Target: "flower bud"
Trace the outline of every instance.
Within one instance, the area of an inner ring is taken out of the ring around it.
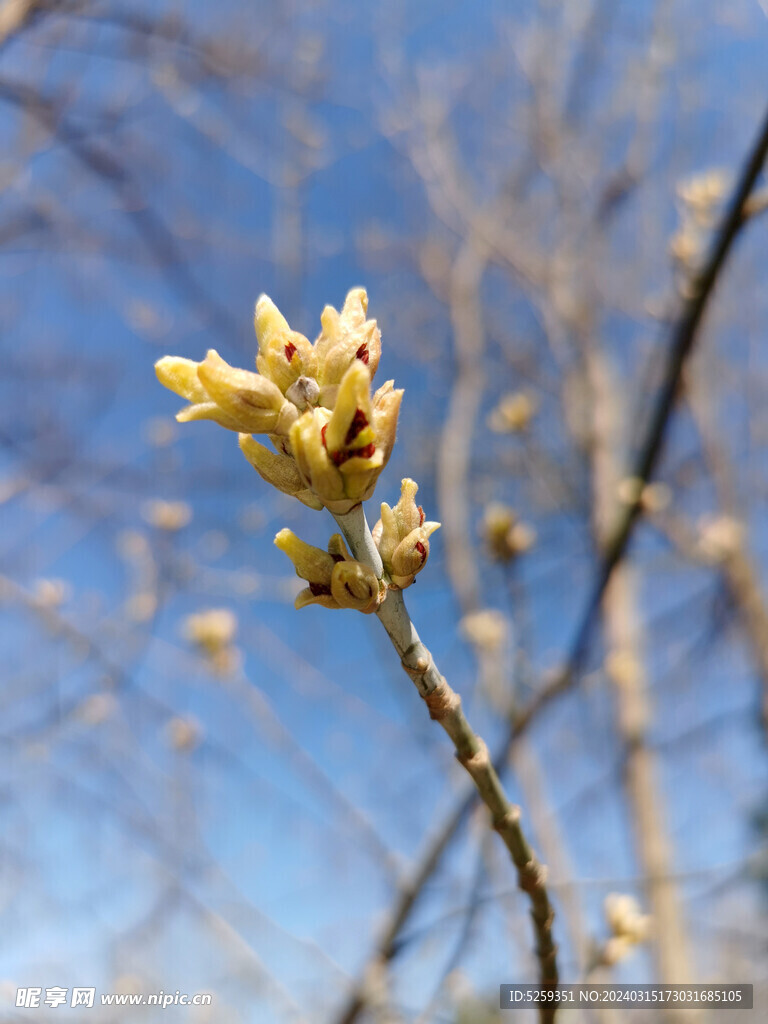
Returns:
[[[317,373],[320,386],[320,401],[325,407],[334,408],[336,401],[337,390],[346,372],[356,360],[367,366],[371,379],[375,374],[381,354],[381,337],[375,320],[366,321],[368,301],[365,289],[357,288],[349,292],[340,314],[331,306],[326,306],[321,317],[322,331],[315,344],[315,352],[317,356]]]
[[[332,574],[331,587],[332,595],[340,607],[355,609],[367,615],[376,611],[386,591],[371,568],[355,560],[346,560],[336,563]]]
[[[336,405],[332,412],[321,408],[307,411],[291,428],[290,441],[292,452],[306,487],[312,490],[330,511],[343,514],[372,495],[379,475],[388,458],[396,429],[397,413],[402,392],[393,391],[390,383],[378,397],[378,406],[371,402],[370,377],[364,365],[357,359],[348,369],[339,388]]]
[[[373,422],[373,413],[370,392],[370,376],[364,365],[356,360],[348,369],[341,383],[335,405],[327,427],[325,438],[326,447],[334,463],[338,465],[352,456],[363,457],[371,457],[375,448],[375,436]]]
[[[309,586],[296,597],[295,606],[298,609],[314,602],[333,609],[339,605],[331,595],[331,583],[333,568],[336,563],[334,557],[321,549],[305,543],[289,529],[283,528],[276,536],[274,542],[293,562],[297,575],[308,582]]]
[[[378,579],[373,570],[350,557],[341,535],[335,533],[330,539],[327,552],[303,542],[290,529],[283,529],[276,535],[275,544],[286,553],[294,564],[297,574],[310,584],[296,598],[295,605],[297,609],[312,604],[318,604],[330,608],[350,608],[367,614],[375,612],[386,594],[386,588]]]
[[[284,394],[300,376],[315,377],[317,370],[317,359],[311,343],[304,335],[291,330],[287,322],[269,297],[262,294],[256,305],[254,321],[259,347],[256,362],[259,373],[273,381]]]
[[[483,522],[482,530],[491,558],[496,561],[509,562],[530,550],[536,542],[536,531],[527,524],[518,520],[514,511],[506,505],[492,503],[487,506]]]
[[[294,459],[287,455],[271,451],[249,435],[240,433],[239,438],[239,445],[245,457],[264,480],[282,492],[293,496],[309,507],[318,510],[324,506],[304,485]]]
[[[366,320],[368,301],[364,288],[351,289],[340,313],[328,305],[322,313],[322,333],[313,347],[304,336],[293,331],[273,302],[262,294],[255,307],[254,321],[259,347],[256,361],[260,374],[231,367],[211,349],[203,363],[165,356],[155,367],[161,383],[189,400],[190,404],[176,416],[181,421],[209,419],[243,435],[266,432],[275,448],[276,454],[250,440],[240,440],[243,451],[264,479],[314,508],[324,506],[334,513],[344,514],[372,495],[379,475],[387,462],[395,441],[402,392],[389,381],[371,397],[370,381],[380,357],[380,336],[375,321]]]
[[[400,406],[404,391],[400,389],[394,389],[394,381],[389,380],[376,391],[373,397],[373,413],[377,445],[382,453],[383,465],[387,463],[395,443]]]
[[[537,409],[537,403],[535,398],[527,392],[515,392],[504,395],[492,412],[488,421],[490,428],[497,433],[517,433],[525,431],[529,427]]]
[[[165,357],[157,362],[155,367],[158,378],[162,384],[192,403],[177,414],[178,422],[211,419],[227,429],[239,432],[268,432],[277,428],[281,409],[287,404],[277,387],[270,381],[254,373],[232,368],[212,349],[202,364],[177,357]]]
[[[436,522],[425,522],[423,509],[415,504],[415,496],[419,487],[412,479],[404,478],[401,484],[401,496],[394,509],[383,502],[381,506],[381,518],[374,528],[373,537],[381,556],[384,567],[390,578],[391,584],[395,589],[404,589],[412,584],[416,575],[423,567],[429,555],[429,538],[441,525]]]
[[[276,427],[279,414],[285,403],[285,399],[277,386],[270,380],[256,373],[232,367],[223,360],[215,350],[209,350],[205,359],[198,367],[198,376],[210,399],[221,409],[225,416],[241,424],[239,432],[252,433],[269,433]]]
[[[393,584],[402,589],[412,584],[416,575],[423,567],[429,555],[430,547],[428,537],[442,525],[436,522],[426,522],[424,525],[410,532],[397,547],[392,555],[390,576]]]
[[[349,511],[358,502],[348,498],[345,493],[344,478],[339,470],[330,459],[323,440],[323,432],[327,424],[327,414],[325,410],[316,409],[305,412],[291,427],[289,435],[291,449],[304,485],[316,495],[325,507],[332,512],[342,514]]]
[[[642,914],[638,903],[632,896],[625,894],[611,893],[606,898],[604,902],[605,917],[613,936],[632,944],[637,944],[646,940],[650,931],[651,919],[649,915]]]
[[[198,369],[199,363],[182,357],[167,356],[162,358],[155,363],[155,372],[161,384],[178,395],[193,403],[199,403],[208,401],[208,395],[198,377]]]

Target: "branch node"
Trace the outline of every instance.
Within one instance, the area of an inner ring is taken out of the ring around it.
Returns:
[[[480,737],[476,737],[476,748],[473,753],[465,755],[457,752],[457,758],[467,771],[474,778],[477,773],[490,766],[491,761],[488,749],[485,743]]]
[[[521,816],[521,810],[519,806],[511,804],[507,811],[500,815],[492,817],[492,826],[494,830],[502,834],[512,828],[516,827],[519,823]]]
[[[439,721],[456,712],[461,707],[461,697],[441,678],[441,682],[429,693],[424,694],[423,698],[429,710],[430,719]]]
[[[535,860],[530,860],[518,870],[518,885],[520,889],[530,894],[536,890],[541,889],[545,886],[547,878],[547,871],[546,866],[540,864]]]

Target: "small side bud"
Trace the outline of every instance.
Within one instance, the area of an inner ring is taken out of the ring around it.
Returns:
[[[401,483],[401,497],[393,509],[383,502],[381,508],[381,518],[374,528],[373,537],[394,589],[404,589],[412,584],[416,575],[423,567],[429,555],[429,538],[441,525],[436,522],[426,522],[423,510],[414,500],[419,487],[411,478],[404,478]]]
[[[374,613],[378,608],[386,592],[371,568],[355,560],[346,560],[336,563],[332,575],[331,592],[340,607],[354,609],[366,614]]]
[[[378,579],[373,570],[350,557],[341,535],[335,534],[330,539],[327,552],[303,542],[290,529],[282,529],[275,538],[275,544],[288,555],[295,567],[298,575],[310,584],[296,598],[295,605],[298,609],[314,603],[330,608],[349,608],[368,614],[375,612],[386,594],[386,588]]]

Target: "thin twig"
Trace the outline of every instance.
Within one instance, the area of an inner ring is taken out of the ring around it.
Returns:
[[[407,610],[401,591],[391,590],[377,614],[401,660],[402,665],[427,706],[431,718],[439,723],[454,743],[457,759],[471,777],[482,800],[491,813],[491,823],[506,845],[518,874],[518,885],[529,895],[541,985],[557,985],[556,947],[552,933],[554,911],[546,889],[546,871],[528,842],[520,824],[520,809],[508,800],[485,742],[474,732],[462,710],[461,699],[440,673],[429,650],[420,639]],[[363,508],[359,505],[347,514],[335,516],[356,558],[368,565],[380,576],[382,572],[381,560],[373,544]],[[549,1024],[554,1018],[554,1007],[544,1005],[541,1010],[542,1024]]]

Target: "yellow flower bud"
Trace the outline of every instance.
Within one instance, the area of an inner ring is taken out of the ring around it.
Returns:
[[[192,403],[206,402],[209,398],[197,375],[199,363],[182,357],[167,356],[162,358],[155,363],[155,369],[158,379],[162,385]]]
[[[427,522],[422,526],[410,532],[396,548],[392,556],[390,573],[393,584],[402,589],[410,585],[414,580],[415,576],[423,567],[429,555],[429,536],[439,528],[441,524],[436,522]]]
[[[395,440],[402,392],[389,381],[371,397],[370,382],[380,357],[380,336],[375,321],[366,320],[368,301],[364,288],[351,289],[340,313],[329,306],[322,313],[322,333],[313,347],[303,335],[293,332],[273,302],[262,294],[255,307],[254,321],[259,347],[256,373],[231,367],[212,349],[202,363],[166,356],[155,367],[162,383],[191,402],[177,417],[181,422],[208,419],[240,434],[267,433],[275,448],[275,455],[252,440],[240,440],[245,454],[264,479],[314,508],[324,506],[334,513],[344,514],[373,494],[378,476],[387,462]]]
[[[321,316],[322,331],[315,344],[318,381],[320,385],[320,401],[326,408],[333,408],[336,403],[337,390],[347,371],[354,362],[359,361],[367,367],[371,379],[376,372],[381,354],[381,336],[375,320],[366,321],[368,301],[365,289],[355,288],[348,293],[341,314],[328,305]]]
[[[381,518],[374,528],[373,537],[394,589],[404,589],[412,584],[416,575],[423,567],[429,555],[429,537],[442,525],[436,522],[425,522],[423,509],[414,502],[418,486],[410,477],[401,481],[401,497],[393,509],[386,503],[381,504]]]
[[[274,544],[290,558],[296,570],[296,575],[309,584],[310,597],[331,596],[331,579],[336,559],[326,551],[306,543],[296,536],[292,529],[284,528],[274,539]],[[303,590],[299,597],[303,596]]]
[[[340,465],[342,455],[348,458],[351,454],[363,457],[371,457],[375,439],[373,420],[373,412],[370,393],[370,376],[364,365],[356,359],[346,372],[339,388],[337,399],[327,427],[325,438],[326,447],[333,461]]]
[[[385,387],[377,408],[370,400],[370,376],[364,365],[357,359],[347,370],[339,390],[336,406],[331,413],[321,408],[307,411],[290,429],[290,442],[293,455],[306,486],[315,493],[330,511],[343,514],[372,495],[378,476],[387,460],[396,429],[397,412],[402,393]],[[384,430],[380,439],[378,432],[383,423]]]
[[[390,380],[380,387],[373,396],[373,414],[377,445],[382,455],[383,465],[387,464],[396,439],[398,417],[403,394],[403,389],[394,389],[394,381]]]
[[[313,603],[330,608],[349,608],[368,614],[375,611],[386,594],[386,588],[380,583],[373,570],[350,557],[341,535],[335,534],[330,539],[327,552],[301,541],[290,529],[283,529],[276,535],[275,544],[291,558],[299,576],[310,584],[296,597],[295,606],[299,609]]]
[[[271,451],[249,435],[240,433],[239,438],[239,445],[243,454],[264,480],[282,492],[293,496],[311,508],[318,510],[324,506],[304,485],[294,459],[287,455]]]
[[[330,511],[338,513],[348,512],[357,502],[346,497],[343,476],[331,460],[323,442],[323,431],[327,424],[327,413],[323,410],[317,409],[305,412],[292,426],[289,434],[291,449],[302,479],[306,487],[312,491]]]
[[[198,366],[198,376],[211,400],[217,404],[224,414],[241,424],[239,432],[254,433],[268,433],[275,429],[280,411],[285,403],[285,399],[277,386],[269,379],[253,372],[231,367],[215,350],[209,350],[205,360]]]
[[[290,326],[273,301],[265,294],[261,294],[256,303],[254,313],[254,327],[259,346],[267,346],[273,338],[290,331]]]
[[[256,304],[254,321],[259,347],[255,363],[260,373],[275,383],[284,394],[300,376],[316,377],[317,359],[311,343],[304,335],[291,330],[287,322],[270,298],[263,294]]]
[[[334,567],[331,582],[331,592],[339,607],[357,610],[367,615],[376,611],[386,591],[371,568],[355,560],[339,561]]]
[[[211,420],[228,429],[238,432],[267,432],[277,429],[282,408],[287,404],[279,390],[272,382],[254,373],[232,368],[211,349],[203,363],[177,357],[165,357],[156,363],[155,368],[159,382],[192,403],[177,414],[177,421]]]

